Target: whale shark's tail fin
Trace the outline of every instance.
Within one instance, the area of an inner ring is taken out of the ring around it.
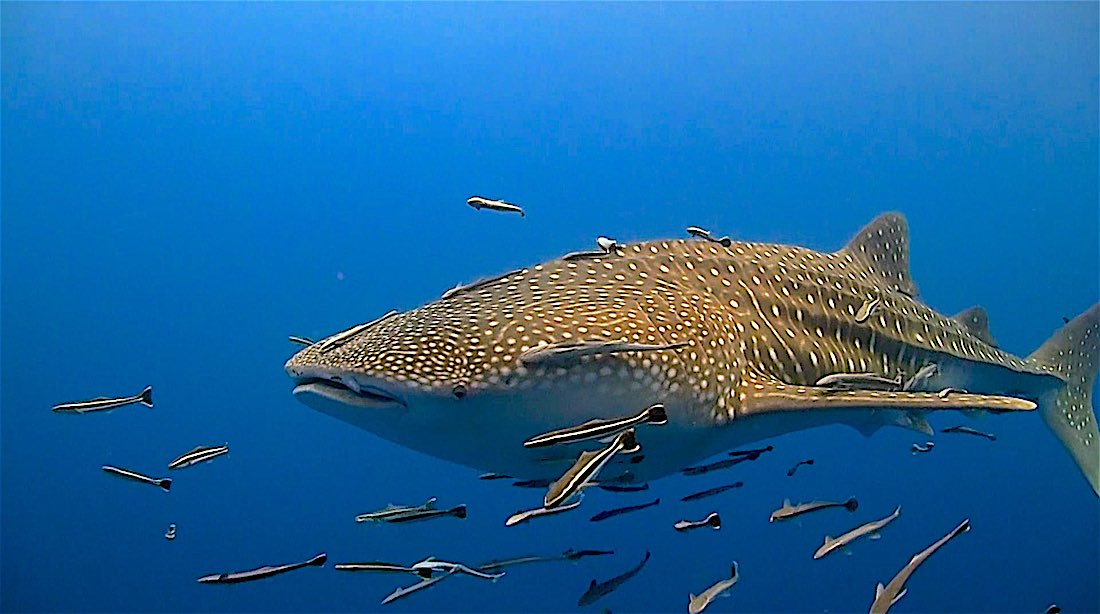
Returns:
[[[1074,459],[1096,493],[1100,496],[1100,436],[1098,432],[1096,411],[1092,403],[1092,391],[1100,364],[1100,302],[1068,323],[1028,358],[1052,371],[1067,383],[1039,399],[1040,411],[1045,421]]]

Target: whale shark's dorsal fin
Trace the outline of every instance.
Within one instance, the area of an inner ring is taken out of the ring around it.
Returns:
[[[951,319],[959,323],[973,336],[979,339],[984,343],[995,348],[999,346],[991,334],[989,327],[988,314],[984,308],[980,306],[974,306],[954,315]]]
[[[859,232],[838,254],[852,259],[866,266],[869,272],[878,276],[885,287],[912,296],[917,296],[918,288],[911,278],[909,268],[909,246],[908,227],[905,219],[900,213],[886,213],[876,218]]]

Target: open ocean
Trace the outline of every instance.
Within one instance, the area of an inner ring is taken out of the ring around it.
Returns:
[[[1038,412],[967,419],[954,411],[928,414],[936,429],[959,423],[996,434],[997,441],[886,428],[870,438],[839,424],[760,441],[775,448],[755,461],[702,476],[673,475],[636,494],[589,490],[580,510],[505,528],[509,514],[538,505],[542,491],[477,479],[479,471],[413,451],[312,410],[294,398],[283,364],[298,348],[286,336],[326,337],[394,309],[412,309],[465,282],[593,248],[598,234],[624,242],[684,236],[689,224],[734,238],[837,250],[881,212],[901,211],[910,223],[912,273],[923,301],[945,315],[982,304],[1001,348],[1023,357],[1100,298],[1100,35],[1100,3],[496,4],[2,3],[2,311],[0,607],[3,611],[130,612],[684,612],[689,599],[740,566],[740,580],[709,612],[862,612],[910,558],[968,517],[973,527],[917,569],[893,612],[1080,612],[1100,611],[1100,504]],[[413,576],[336,572],[336,562],[378,560],[409,564],[430,556],[471,564],[569,549],[613,549],[613,555],[512,567],[497,582],[459,576],[383,607],[381,600]],[[434,495],[442,508],[467,503],[469,518],[377,527],[354,522],[355,515],[391,504],[418,504]],[[55,403],[134,393],[153,385],[156,408],[126,407],[105,414],[63,415],[50,411]],[[330,562],[250,584],[197,584],[200,576],[305,560],[324,551]],[[816,562],[811,556],[824,539],[888,514],[900,504],[903,514],[881,534]],[[767,521],[783,500],[842,499],[858,496],[857,512],[827,510],[781,524]],[[653,557],[637,576],[591,606],[576,606],[585,589],[634,567],[648,550]],[[165,465],[187,449],[229,442],[230,455],[178,472]],[[170,493],[106,475],[104,463],[175,479]],[[464,200],[476,194],[521,204],[527,216],[472,209]],[[720,511],[722,529],[677,533],[672,523]],[[659,498],[661,505],[595,524],[593,513]],[[684,504],[680,496],[738,479],[745,487]],[[914,455],[909,446],[929,439],[935,451]],[[809,457],[816,461],[788,478],[787,468]]]

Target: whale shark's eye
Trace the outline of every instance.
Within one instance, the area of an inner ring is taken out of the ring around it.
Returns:
[[[465,386],[460,384],[453,387],[453,394],[456,398],[460,399],[466,396],[467,390]]]

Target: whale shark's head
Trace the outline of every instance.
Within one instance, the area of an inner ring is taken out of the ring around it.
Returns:
[[[522,442],[536,434],[592,420],[633,414],[658,401],[668,408],[671,425],[660,428],[664,440],[680,429],[697,430],[714,422],[696,415],[698,406],[714,405],[714,390],[701,390],[691,361],[702,359],[695,340],[671,322],[662,334],[644,312],[643,285],[617,290],[608,285],[621,282],[610,275],[596,275],[598,283],[570,284],[565,280],[597,272],[598,263],[557,262],[518,271],[458,292],[406,313],[395,313],[326,338],[298,352],[284,366],[295,383],[294,395],[307,405],[407,447],[476,468],[528,477],[557,476],[578,453],[577,447],[526,450]],[[533,365],[523,357],[548,345],[589,340],[649,344],[671,341],[683,346],[675,351],[588,355],[569,360]],[[644,450],[655,442],[655,435],[644,432],[639,436]],[[668,462],[679,462],[670,451]]]

